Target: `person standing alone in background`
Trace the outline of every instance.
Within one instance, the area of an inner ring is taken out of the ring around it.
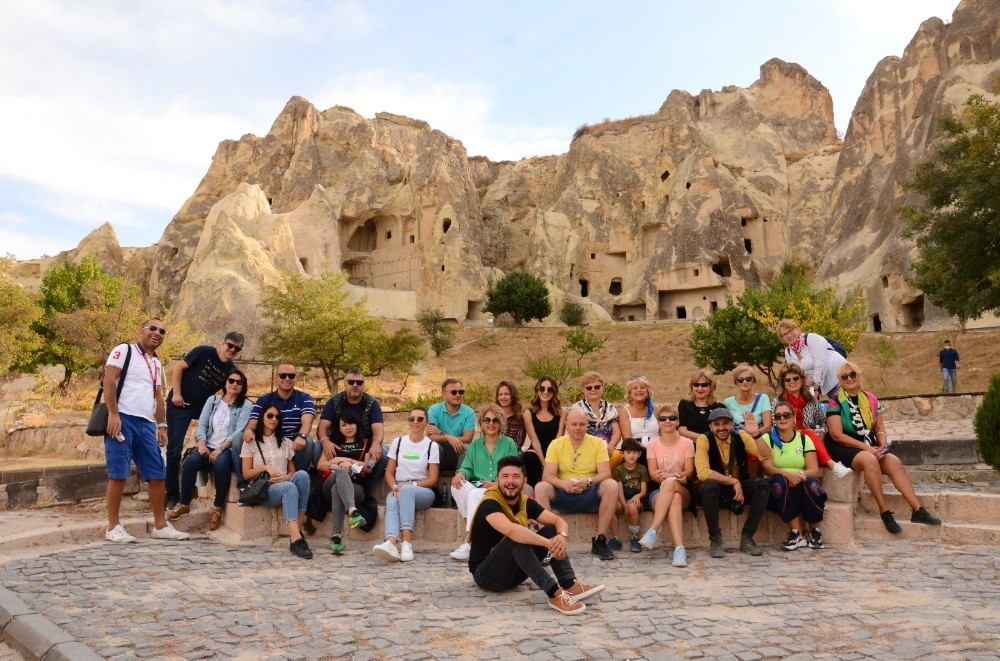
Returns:
[[[946,393],[955,393],[957,390],[957,370],[960,359],[959,354],[952,346],[949,340],[945,340],[943,346],[939,354],[939,364],[941,369],[943,382],[943,391]]]

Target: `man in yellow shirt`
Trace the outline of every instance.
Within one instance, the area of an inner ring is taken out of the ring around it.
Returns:
[[[598,527],[596,537],[592,538],[592,553],[603,560],[614,560],[614,554],[607,546],[606,533],[614,516],[618,497],[618,483],[613,479],[610,468],[610,461],[606,443],[599,438],[586,433],[587,423],[586,413],[581,409],[573,409],[568,413],[566,427],[567,434],[552,441],[547,450],[542,479],[535,487],[535,500],[546,509],[553,509],[563,513],[598,512]]]
[[[727,408],[713,409],[709,416],[710,433],[699,436],[696,441],[695,468],[700,483],[699,498],[705,517],[710,539],[710,556],[715,559],[724,557],[721,529],[719,525],[719,512],[721,506],[739,515],[745,507],[748,511],[747,519],[742,529],[740,550],[755,556],[764,554],[753,538],[767,506],[769,494],[769,483],[766,477],[751,478],[748,469],[748,455],[763,460],[771,457],[770,447],[761,437],[758,424],[752,415],[744,415],[743,430],[737,433],[738,442],[733,443],[733,415]]]

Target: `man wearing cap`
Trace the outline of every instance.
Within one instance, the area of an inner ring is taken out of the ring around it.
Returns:
[[[710,556],[715,559],[724,557],[722,534],[719,524],[719,509],[723,506],[737,515],[747,508],[748,514],[741,535],[740,550],[755,556],[762,555],[762,551],[753,538],[765,511],[769,495],[769,484],[766,477],[750,478],[748,470],[748,456],[764,459],[772,457],[769,445],[761,439],[759,427],[753,415],[745,412],[742,431],[736,433],[739,442],[733,443],[733,415],[728,409],[720,408],[712,411],[709,416],[709,432],[698,437],[696,441],[695,468],[700,483],[699,496],[710,538]]]

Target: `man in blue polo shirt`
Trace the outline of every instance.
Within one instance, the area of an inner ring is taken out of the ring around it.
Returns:
[[[440,444],[440,471],[445,472],[455,472],[465,452],[466,447],[472,440],[475,428],[475,413],[472,408],[462,403],[464,392],[461,381],[455,378],[446,378],[441,387],[443,401],[432,405],[428,410],[429,425],[426,431],[430,439]]]

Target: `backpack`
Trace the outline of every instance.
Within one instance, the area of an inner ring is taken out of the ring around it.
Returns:
[[[846,348],[839,342],[831,338],[818,334],[817,334],[825,340],[830,346],[830,350],[834,351],[847,359],[848,355]],[[807,345],[808,334],[804,334],[804,343]]]

